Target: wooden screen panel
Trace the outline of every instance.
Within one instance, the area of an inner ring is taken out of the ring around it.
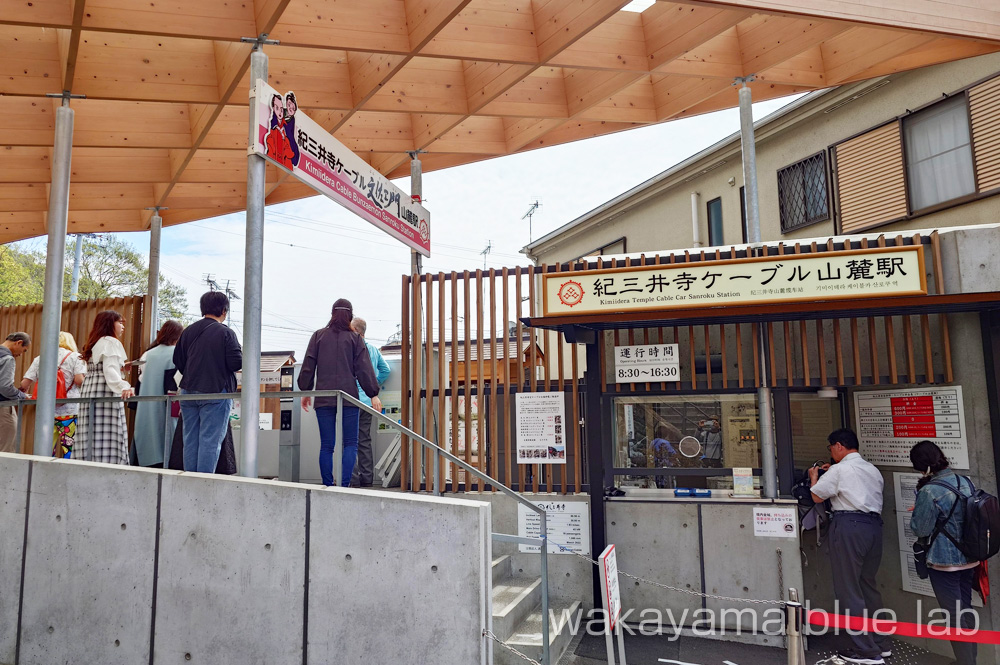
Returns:
[[[845,234],[862,230],[905,216],[907,212],[903,154],[899,123],[890,123],[841,144],[835,147],[839,204],[840,232]]]
[[[969,90],[969,98],[972,132],[979,191],[984,192],[1000,187],[1000,77],[996,77]]]

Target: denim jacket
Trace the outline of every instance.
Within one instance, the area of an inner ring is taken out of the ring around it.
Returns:
[[[943,487],[929,484],[921,488],[917,493],[916,503],[911,516],[910,527],[914,534],[921,538],[929,538],[934,531],[938,518],[947,518],[957,498],[953,492]],[[957,566],[971,563],[951,541],[941,532],[933,542],[927,556],[927,563],[939,566]],[[958,476],[952,469],[945,469],[934,474],[933,480],[957,488],[963,496],[971,496],[973,489],[972,483],[967,478]],[[964,515],[960,504],[943,528],[957,540],[961,541]]]

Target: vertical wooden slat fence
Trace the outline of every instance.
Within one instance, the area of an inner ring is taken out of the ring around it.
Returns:
[[[126,332],[122,341],[129,358],[137,358],[147,346],[149,337],[149,323],[144,315],[149,305],[147,297],[139,295],[127,297],[69,302],[63,302],[60,330],[69,332],[73,335],[81,351],[98,313],[107,310],[116,310],[125,318]],[[37,342],[41,331],[42,304],[0,307],[0,333],[3,337],[15,331],[27,332],[34,342],[28,351],[16,360],[15,371],[15,384],[19,384],[32,359],[41,352]],[[23,418],[21,426],[20,452],[30,452],[33,447],[34,425],[34,406],[26,406],[23,411]],[[132,370],[129,380],[134,384],[137,378],[137,370]]]

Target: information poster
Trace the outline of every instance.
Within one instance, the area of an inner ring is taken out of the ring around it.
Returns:
[[[756,495],[754,488],[754,480],[751,467],[737,467],[733,469],[733,497],[752,497]]]
[[[566,464],[566,424],[564,394],[560,392],[537,392],[535,393],[518,393],[516,400],[517,436],[517,462],[523,464]]]
[[[572,552],[590,556],[590,546],[589,509],[587,503],[578,501],[554,501],[550,502],[534,502],[537,506],[546,511],[548,536],[548,554],[571,554],[560,549],[557,544],[570,549]],[[540,515],[519,502],[518,507],[518,536],[536,538],[540,536]],[[520,552],[538,553],[541,547],[522,544],[519,547]]]
[[[797,508],[754,507],[753,511],[754,523],[754,537],[789,538],[795,538],[797,534]]]
[[[630,383],[660,381],[675,381],[679,379],[679,353],[677,344],[659,344],[649,345],[615,346],[615,366],[614,370],[616,383]]]
[[[876,465],[910,467],[909,452],[913,445],[922,440],[931,440],[942,449],[955,469],[969,469],[969,460],[961,385],[944,387],[875,391],[861,391],[854,394],[860,450],[863,457]]]

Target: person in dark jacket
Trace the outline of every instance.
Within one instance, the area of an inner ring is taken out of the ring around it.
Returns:
[[[316,331],[310,339],[298,381],[299,390],[340,390],[355,398],[359,398],[358,383],[368,396],[375,397],[379,392],[379,387],[365,342],[350,326],[353,316],[353,307],[347,299],[338,299],[334,304],[330,323],[324,328]],[[321,476],[325,487],[334,485],[333,458],[336,442],[337,397],[318,397],[315,404],[321,442],[319,461]],[[356,460],[359,429],[359,407],[345,404],[342,419],[343,451],[340,484],[345,487],[349,486]],[[313,402],[309,396],[302,399],[303,409],[308,410]]]
[[[182,394],[233,393],[236,389],[236,372],[242,368],[242,354],[240,345],[234,332],[223,324],[228,314],[230,305],[228,297],[223,292],[211,291],[201,296],[200,305],[204,318],[184,330],[174,350],[173,361],[182,378],[179,386]],[[227,430],[232,399],[180,401],[181,408],[184,448],[184,470],[206,473],[214,473],[218,463],[222,442]]]

